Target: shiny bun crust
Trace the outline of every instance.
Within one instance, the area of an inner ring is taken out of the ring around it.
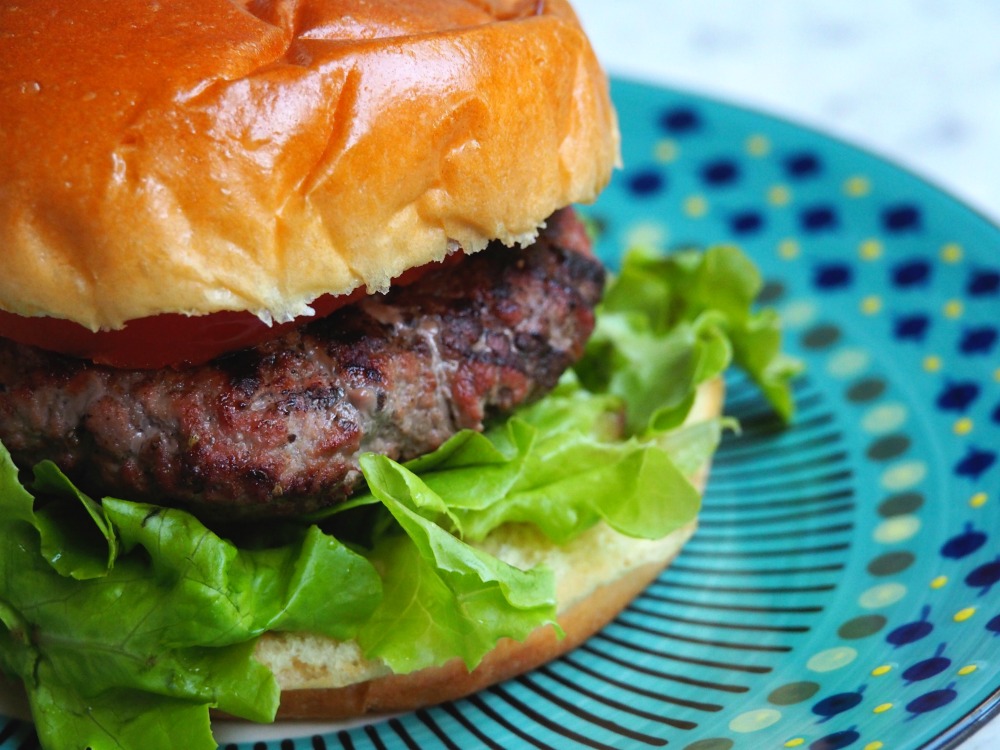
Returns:
[[[316,296],[362,288],[381,290],[408,268],[439,259],[459,247],[475,252],[493,238],[510,245],[529,241],[555,208],[595,198],[618,160],[618,133],[605,78],[570,6],[563,0],[305,0],[72,3],[68,0],[37,0],[0,9],[0,88],[4,104],[0,111],[0,309],[19,314],[71,319],[94,330],[119,328],[129,320],[171,311],[194,315],[242,309],[280,322],[305,313]]]
[[[539,666],[574,648],[609,622],[671,562],[695,530],[694,522],[658,540],[640,540],[624,536],[601,523],[562,547],[551,542],[530,526],[507,526],[496,531],[480,545],[495,556],[523,569],[542,563],[552,570],[556,580],[557,618],[566,636],[560,639],[552,626],[540,627],[523,642],[503,639],[471,673],[460,660],[406,674],[392,674],[382,663],[365,660],[355,642],[341,643],[311,635],[268,633],[258,642],[256,656],[274,672],[282,689],[279,719],[341,720],[370,714],[405,711],[459,698]],[[722,379],[705,384],[700,390],[688,422],[702,421],[720,414],[724,398]],[[708,466],[691,479],[702,490],[707,479]]]

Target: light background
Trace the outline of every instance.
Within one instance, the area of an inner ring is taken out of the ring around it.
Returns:
[[[671,85],[781,115],[863,146],[908,167],[1000,222],[1000,3],[988,0],[582,0],[572,1],[604,65],[613,73]]]
[[[861,146],[913,171],[1000,223],[1000,3],[993,0],[628,0],[573,0],[578,14],[606,68],[612,73],[686,89],[785,117]],[[961,750],[994,750],[1000,747],[999,718],[965,742]]]

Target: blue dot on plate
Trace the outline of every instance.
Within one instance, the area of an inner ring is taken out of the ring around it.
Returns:
[[[821,289],[838,289],[850,286],[853,278],[853,273],[850,265],[843,263],[830,263],[818,266],[815,270],[814,279],[814,285]]]
[[[861,736],[857,729],[852,728],[828,735],[813,741],[810,745],[810,750],[841,750],[853,744],[859,740]]]
[[[784,162],[784,167],[788,176],[794,179],[799,179],[818,175],[822,170],[822,165],[819,159],[815,154],[808,152],[802,152],[789,155]]]
[[[991,418],[993,422],[1000,424],[1000,403],[994,409],[991,415]]]
[[[752,234],[761,230],[764,225],[764,218],[760,213],[753,211],[744,211],[731,216],[729,220],[729,225],[731,230],[734,234],[743,235]]]
[[[939,409],[946,411],[964,412],[973,404],[980,394],[980,385],[973,381],[958,381],[947,383],[936,399],[936,404]]]
[[[953,701],[957,696],[957,692],[950,686],[946,688],[929,692],[920,696],[909,702],[906,706],[906,710],[912,713],[917,714],[926,713],[942,707]]]
[[[986,624],[985,628],[996,635],[1000,634],[1000,614],[990,619]]]
[[[826,720],[832,717],[845,712],[857,706],[863,699],[863,689],[856,692],[845,692],[832,695],[821,700],[812,706],[812,712]]]
[[[920,230],[922,225],[922,216],[919,208],[911,204],[901,204],[886,208],[882,213],[882,225],[887,232],[896,233]]]
[[[893,284],[898,287],[905,288],[926,284],[930,280],[931,274],[931,266],[928,261],[920,259],[905,262],[898,265],[893,268],[891,274]]]
[[[998,337],[998,332],[996,328],[987,326],[983,327],[971,328],[965,331],[960,342],[959,347],[962,353],[967,354],[989,354],[996,344]]]
[[[922,314],[914,314],[901,317],[895,321],[894,328],[894,335],[896,339],[912,341],[922,342],[925,338],[931,323],[929,316]]]
[[[969,573],[964,580],[969,587],[982,589],[980,595],[987,593],[990,589],[1000,581],[1000,557],[995,560],[979,566]]]
[[[940,551],[942,556],[951,559],[961,559],[977,551],[987,542],[988,538],[986,533],[976,530],[971,523],[967,523],[962,533],[952,537],[943,544]]]
[[[974,271],[967,286],[967,292],[969,296],[977,297],[975,296],[997,295],[1000,291],[1000,272],[989,270]]]
[[[930,609],[928,606],[924,606],[921,611],[921,619],[909,622],[896,628],[886,636],[886,641],[897,648],[920,640],[926,637],[932,632],[934,628],[933,624],[929,621]]]
[[[733,161],[726,159],[720,159],[706,164],[703,168],[701,174],[705,183],[712,186],[723,186],[731,184],[739,180],[740,172],[738,165]]]
[[[934,656],[920,661],[907,668],[902,674],[902,678],[908,683],[913,683],[928,679],[938,675],[950,667],[952,663],[951,659],[943,656],[944,646],[942,645],[937,650]]]
[[[646,170],[638,171],[630,176],[627,181],[628,188],[634,194],[640,196],[649,196],[660,192],[664,189],[666,182],[664,177],[661,172],[650,169]]]
[[[954,473],[959,476],[968,477],[976,481],[997,462],[997,454],[992,451],[973,447],[969,447],[965,456],[954,466]]]
[[[700,129],[702,125],[701,119],[697,111],[691,108],[682,106],[668,109],[662,113],[659,119],[660,126],[666,131],[675,135],[686,134]]]
[[[818,232],[832,230],[837,228],[839,221],[836,211],[830,206],[821,205],[807,208],[802,211],[799,216],[800,224],[803,231],[810,232]]]

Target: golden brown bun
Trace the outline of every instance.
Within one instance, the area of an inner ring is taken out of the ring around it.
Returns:
[[[282,690],[279,719],[341,720],[373,713],[399,712],[456,699],[539,666],[573,648],[607,624],[667,566],[695,530],[694,522],[657,541],[627,538],[601,523],[568,545],[558,546],[544,538],[538,531],[525,526],[505,527],[485,541],[484,547],[503,560],[522,568],[541,563],[552,569],[556,579],[559,623],[566,634],[561,640],[551,626],[539,628],[522,643],[505,638],[475,669],[469,672],[460,660],[402,675],[392,674],[382,664],[365,660],[354,643],[340,643],[302,634],[268,634],[259,642],[256,656],[274,671]],[[716,379],[702,388],[688,421],[694,422],[714,417],[722,411],[723,382]],[[703,490],[708,467],[692,480]]]
[[[0,309],[24,315],[66,318],[97,330],[161,312],[203,314],[220,310],[246,310],[281,321],[309,312],[308,303],[323,293],[343,293],[362,286],[379,291],[406,268],[441,258],[459,246],[473,252],[493,238],[509,244],[529,240],[555,208],[596,197],[618,159],[618,134],[605,78],[567,0],[373,0],[203,1],[78,3],[73,0],[31,0],[0,12],[0,62],[0,224]]]

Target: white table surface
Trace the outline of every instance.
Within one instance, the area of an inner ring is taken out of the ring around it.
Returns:
[[[860,145],[914,171],[1000,223],[1000,2],[991,0],[642,0],[572,0],[600,58],[611,73],[671,85],[771,112]],[[996,719],[962,745],[962,750],[1000,749],[1000,719]]]

